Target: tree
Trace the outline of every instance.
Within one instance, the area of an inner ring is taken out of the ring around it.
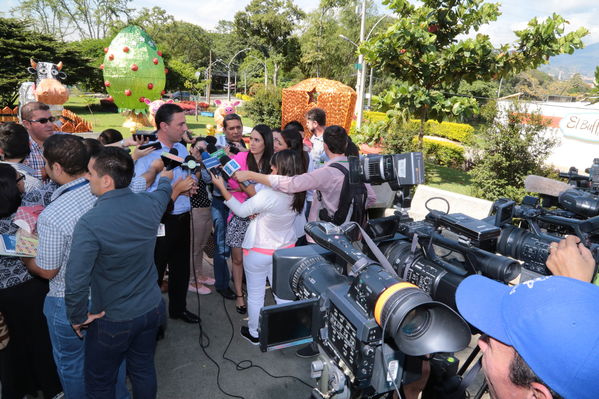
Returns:
[[[546,171],[543,164],[558,141],[553,137],[547,137],[543,132],[548,124],[539,113],[530,112],[515,104],[499,115],[495,107],[489,116],[493,121],[480,132],[476,146],[480,155],[475,161],[475,166],[470,172],[472,179],[473,195],[492,201],[502,197],[520,199],[524,196],[524,179],[528,174],[545,175]],[[488,107],[494,107],[493,103]]]
[[[20,20],[0,18],[0,57],[2,61],[0,65],[0,106],[13,106],[18,98],[18,90],[21,83],[33,80],[32,75],[28,73],[27,68],[30,64],[30,58],[39,61],[57,62],[62,61],[64,65],[63,71],[68,75],[63,84],[74,85],[89,78],[95,73],[94,66],[90,65],[91,60],[87,58],[77,49],[63,42],[58,41],[51,37],[32,32],[26,29]]]
[[[483,25],[496,20],[500,13],[498,4],[486,3],[481,0],[459,0],[448,2],[441,0],[423,0],[419,7],[406,0],[383,0],[395,14],[399,17],[387,30],[365,43],[361,49],[368,62],[404,81],[396,90],[399,94],[397,106],[408,110],[422,121],[419,137],[422,142],[425,121],[430,118],[441,121],[448,115],[467,115],[478,111],[475,99],[456,96],[461,81],[467,82],[495,80],[522,71],[535,68],[547,61],[549,57],[563,53],[570,53],[583,46],[581,39],[589,32],[583,28],[564,35],[564,25],[568,22],[555,13],[540,23],[535,17],[530,21],[527,28],[516,32],[518,39],[512,48],[507,44],[495,49],[487,35],[480,34],[472,35]]]
[[[19,16],[28,22],[34,31],[64,40],[73,34],[81,39],[101,39],[105,37],[113,24],[129,14],[132,10],[127,7],[131,0],[22,0],[19,5],[11,10],[12,16]]]
[[[289,67],[299,60],[299,56],[297,39],[291,36],[297,25],[304,17],[304,13],[290,0],[252,0],[245,10],[236,13],[234,19],[235,33],[240,42],[246,46],[260,50],[265,57],[270,59],[273,64],[273,84],[277,86],[279,70],[282,66]]]

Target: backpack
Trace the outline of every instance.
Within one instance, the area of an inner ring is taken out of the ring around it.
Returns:
[[[340,225],[348,221],[357,222],[361,227],[365,226],[368,218],[366,208],[368,193],[364,183],[350,183],[349,178],[349,171],[339,163],[333,163],[327,166],[340,170],[344,175],[344,179],[341,191],[338,209],[331,218],[326,208],[321,208],[319,212],[319,219],[325,221],[331,222],[336,225]],[[318,199],[322,202],[322,194],[317,190]]]

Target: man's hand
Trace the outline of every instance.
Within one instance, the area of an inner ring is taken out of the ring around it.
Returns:
[[[81,330],[88,327],[94,320],[104,317],[106,311],[102,311],[101,313],[95,314],[88,313],[88,317],[86,321],[81,324],[73,324],[72,327],[76,334],[81,338],[83,338],[83,336]]]
[[[173,187],[173,193],[172,197],[174,201],[179,195],[185,194],[183,195],[193,194],[196,184],[195,180],[190,176],[188,176],[184,179],[180,179],[176,181]]]
[[[156,150],[152,147],[150,147],[143,149],[138,148],[140,147],[136,147],[132,153],[131,156],[134,161],[136,161],[141,158],[151,153]]]
[[[553,274],[581,280],[587,282],[591,282],[596,268],[596,263],[589,249],[582,244],[577,236],[569,235],[558,243],[552,243],[550,247],[550,254],[547,260],[546,264]]]
[[[170,169],[172,170],[163,169],[160,175],[161,177],[165,177],[172,181],[174,177],[174,170]]]

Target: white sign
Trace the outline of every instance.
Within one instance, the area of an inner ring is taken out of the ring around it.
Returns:
[[[599,142],[599,113],[571,113],[562,118],[560,122],[560,128],[564,136],[581,140],[593,142]]]

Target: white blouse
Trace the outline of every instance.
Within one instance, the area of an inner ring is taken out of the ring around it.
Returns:
[[[240,217],[247,217],[251,215],[256,215],[249,225],[241,248],[249,249],[253,248],[270,249],[277,249],[294,244],[297,238],[294,226],[297,214],[291,207],[293,202],[293,194],[288,194],[274,190],[272,188],[264,186],[252,197],[241,203],[233,197],[224,203],[232,210],[234,214]]]

